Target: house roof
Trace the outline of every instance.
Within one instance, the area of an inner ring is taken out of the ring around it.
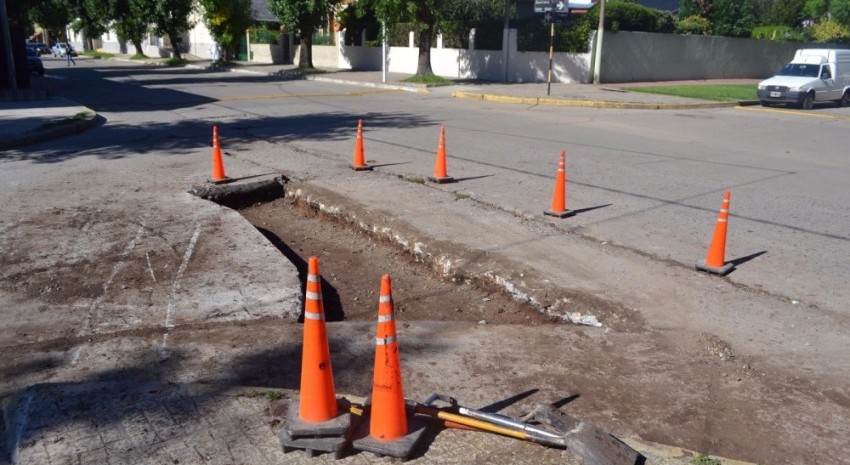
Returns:
[[[267,0],[251,0],[252,18],[257,21],[266,22],[277,22],[281,21],[269,10]]]

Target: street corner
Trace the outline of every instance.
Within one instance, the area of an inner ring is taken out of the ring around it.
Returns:
[[[47,100],[33,101],[0,102],[2,129],[0,129],[0,151],[63,137],[80,133],[97,125],[101,119],[97,113],[90,108],[62,98],[52,98]]]

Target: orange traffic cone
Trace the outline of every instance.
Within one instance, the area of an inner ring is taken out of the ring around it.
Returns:
[[[373,386],[369,415],[370,419],[368,433],[364,430],[357,433],[353,445],[355,449],[370,451],[378,454],[403,458],[407,458],[423,436],[426,424],[415,417],[408,418],[408,413],[404,398],[390,276],[382,275],[376,339]]]
[[[216,184],[226,183],[232,181],[232,179],[227,177],[225,173],[218,135],[217,126],[213,126],[213,138],[212,161],[212,173],[209,182]]]
[[[316,423],[328,421],[337,416],[338,410],[326,331],[320,281],[318,258],[314,256],[309,258],[305,300],[301,382],[299,414],[300,418],[306,421]]]
[[[403,392],[400,364],[390,277],[384,274],[381,283],[376,341],[370,432],[372,437],[384,440],[392,440],[405,436],[407,432],[407,422]]]
[[[725,191],[721,208],[718,217],[712,241],[710,245],[705,263],[695,265],[698,270],[709,272],[722,276],[728,273],[734,268],[734,264],[725,262],[725,251],[731,191]]]
[[[446,154],[445,127],[441,125],[440,136],[436,158],[434,172],[433,176],[428,178],[429,181],[439,183],[449,183],[455,180],[447,174]]]
[[[575,213],[566,209],[566,183],[565,160],[565,150],[562,150],[560,156],[553,196],[551,204],[551,209],[544,211],[545,215],[561,218],[569,217],[575,215]]]
[[[366,164],[365,160],[363,135],[362,128],[362,119],[358,119],[358,123],[354,154],[354,159],[351,167],[356,171],[372,170],[372,167]]]

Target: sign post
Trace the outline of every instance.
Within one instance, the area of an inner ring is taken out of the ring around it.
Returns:
[[[546,22],[550,23],[549,67],[547,77],[547,97],[551,92],[552,71],[553,67],[555,24],[564,24],[568,22],[569,14],[569,4],[568,0],[535,0],[534,7],[536,13],[544,13],[544,17]]]

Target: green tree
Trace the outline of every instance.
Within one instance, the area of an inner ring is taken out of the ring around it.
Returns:
[[[850,0],[831,0],[829,11],[832,19],[841,24],[846,28],[850,26]]]
[[[299,68],[313,68],[312,55],[312,37],[314,32],[323,24],[323,20],[327,17],[332,8],[339,0],[268,0],[269,8],[280,20],[287,30],[296,32],[300,37]]]
[[[142,42],[145,35],[150,29],[150,18],[149,13],[150,5],[147,0],[110,0],[110,16],[113,20],[113,26],[120,41],[129,41],[134,45],[136,55],[143,55]]]
[[[251,23],[251,0],[199,0],[203,13],[204,21],[211,34],[221,45],[228,54],[224,56],[232,56],[236,53],[238,44],[245,31]]]
[[[822,43],[831,42],[845,42],[850,40],[850,28],[836,21],[830,19],[826,19],[815,24],[810,28],[810,32],[814,41]]]
[[[181,39],[181,34],[191,28],[193,25],[190,21],[189,16],[193,9],[193,0],[148,0],[149,12],[154,32],[161,36],[167,36],[170,42],[174,59],[183,59],[179,47]]]
[[[817,21],[826,16],[829,10],[830,4],[830,0],[807,0],[804,7],[804,13],[808,19]]]
[[[71,5],[65,0],[37,0],[32,2],[29,9],[29,19],[49,32],[49,36],[55,38],[65,38],[65,29],[72,19]]]
[[[805,8],[806,6],[806,0],[776,0],[772,5],[760,14],[755,15],[762,18],[761,25],[786,25],[795,28],[800,27],[802,23],[806,18]]]
[[[733,0],[713,0],[711,7],[709,18],[712,24],[712,30],[714,34],[723,36],[736,37],[750,37],[752,30],[756,23],[753,4],[749,1]]]
[[[77,33],[82,32],[84,40],[84,49],[88,50],[92,50],[94,46],[93,40],[98,37],[107,32],[110,19],[108,4],[100,0],[71,0],[71,14],[75,18],[71,25],[72,29]]]

